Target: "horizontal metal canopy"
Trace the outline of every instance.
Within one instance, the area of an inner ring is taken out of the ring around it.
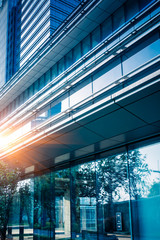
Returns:
[[[124,97],[116,97],[109,105],[102,109],[77,121],[73,121],[73,123],[54,133],[11,155],[6,158],[7,161],[10,161],[26,167],[33,165],[41,169],[54,166],[57,164],[86,156],[91,155],[97,152],[107,150],[149,137],[158,135],[160,132],[160,113],[158,104],[160,101],[160,83],[158,79],[155,83],[148,86]]]

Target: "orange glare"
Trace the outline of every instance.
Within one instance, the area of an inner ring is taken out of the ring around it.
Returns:
[[[2,149],[7,148],[9,144],[9,140],[8,137],[2,136],[1,134],[0,139],[0,149]]]

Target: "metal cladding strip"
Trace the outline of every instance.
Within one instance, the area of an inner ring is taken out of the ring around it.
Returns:
[[[94,9],[102,0],[91,0],[89,1],[84,2],[84,4],[80,4],[76,11],[67,18],[69,19],[63,22],[65,23],[61,25],[43,44],[37,51],[36,54],[27,61],[27,64],[24,64],[21,69],[19,69],[11,79],[6,83],[5,88],[6,88],[5,90],[3,86],[0,90],[1,91],[0,98],[2,98],[11,88],[15,86],[15,83],[20,81],[23,75],[28,74],[28,71],[32,69],[34,65],[37,65],[40,61],[42,57],[50,52],[65,36],[64,33],[66,34],[66,30],[70,31],[71,28],[75,28],[76,25],[80,22],[88,15],[90,11]],[[89,10],[85,11],[85,8],[88,8],[89,6]],[[81,13],[83,9],[83,17]],[[68,24],[70,26],[67,28]]]
[[[73,113],[73,116],[69,117],[66,118],[66,111],[63,112],[54,117],[53,117],[43,124],[40,125],[40,126],[24,135],[9,145],[9,149],[5,150],[0,154],[0,158],[3,158],[15,152],[32,144],[37,141],[46,137],[62,129],[67,126],[71,125],[74,122],[76,122],[83,118],[92,114],[106,107],[114,102],[114,99],[116,99],[116,102],[120,99],[130,96],[131,94],[135,94],[137,91],[141,91],[142,89],[147,87],[155,83],[160,81],[159,76],[160,78],[160,71],[157,71],[154,75],[152,74],[141,79],[138,83],[136,82],[122,90],[105,98],[105,100],[100,101],[87,108],[83,109],[77,113]],[[90,100],[90,96],[89,98],[74,106],[75,109],[89,100]],[[157,79],[152,83],[147,83],[152,77]],[[57,122],[58,118],[62,118],[62,120]],[[71,112],[72,112],[73,109],[67,109]],[[145,86],[140,86],[144,84],[145,82]],[[51,122],[53,126],[50,126]],[[124,93],[126,95],[123,97]],[[54,123],[55,119],[56,121],[54,125]],[[129,94],[127,93],[129,90]],[[159,61],[160,63],[160,58]],[[82,113],[83,110],[83,115]]]
[[[49,83],[49,91],[47,88],[45,93],[43,93],[43,89],[32,97],[28,101],[18,108],[18,109],[1,121],[1,129],[6,128],[11,124],[15,126],[26,120],[27,118],[32,116],[35,112],[35,111],[39,111],[53,100],[57,95],[57,97],[65,93],[64,88],[67,92],[68,89],[71,85],[68,85],[72,83],[72,86],[74,81],[76,83],[94,71],[107,62],[112,58],[117,56],[117,55],[122,53],[125,49],[127,44],[133,36],[130,32],[129,37],[125,36],[125,39],[123,39],[115,45],[110,48],[112,49],[108,49],[106,53],[106,47],[104,47],[103,51],[100,56],[99,56],[91,61],[89,59],[89,63],[88,66],[85,62],[85,69],[83,68],[83,64],[80,68],[80,71],[75,74],[71,73],[71,79],[67,75],[67,80],[63,79],[65,75],[65,73],[62,74],[52,81],[54,82]],[[144,37],[148,34],[155,29],[159,27],[160,23],[158,22],[150,29],[142,33],[133,40],[132,43],[133,44],[137,41]],[[53,90],[52,90],[51,86],[58,81],[63,81],[61,82],[63,83]],[[86,58],[82,57],[81,60],[87,62],[87,56]],[[107,59],[105,54],[109,54],[111,54],[110,55]],[[118,51],[119,47],[122,49],[119,53]],[[76,75],[77,75],[77,80],[75,81],[76,77]],[[18,118],[22,119],[18,121]],[[95,67],[95,63],[96,61],[96,65]],[[39,99],[42,98],[42,100]],[[91,69],[90,71],[88,70]],[[85,71],[86,73],[83,72]],[[52,95],[53,97],[50,96]],[[48,98],[49,95],[49,100]],[[25,110],[24,108],[25,105]],[[15,125],[14,123],[15,120]]]
[[[31,65],[27,65],[29,66],[24,67],[24,69],[18,71],[5,86],[6,88],[8,85],[8,90],[3,87],[3,92],[1,92],[0,97],[1,98],[2,98],[2,94],[6,92],[6,94],[9,89],[10,91],[12,87],[9,85],[15,83],[15,81],[20,81],[24,74],[28,74],[28,71],[31,70],[32,66]],[[51,38],[50,42],[49,40],[49,44],[47,47],[48,41],[48,40],[45,42],[41,48],[47,49],[45,50],[47,51],[46,54],[48,54],[51,50],[52,52],[53,46],[51,49],[50,43],[51,39],[53,42],[52,38],[57,36],[62,27],[62,31],[64,27],[65,26],[61,26],[59,30],[58,28],[57,30],[53,35]],[[154,7],[157,3],[157,1],[150,6],[148,6],[148,9],[146,9],[145,8],[144,13],[147,11],[149,12],[153,6]],[[90,1],[92,4],[92,9],[95,8],[95,4],[98,4],[103,1]],[[69,19],[68,21],[72,21],[73,19],[73,29],[78,23],[75,23],[74,16],[70,15],[71,20]],[[138,13],[135,19],[134,17],[130,22],[136,21],[139,15]],[[86,5],[82,6],[84,8],[89,5]],[[79,21],[83,18],[85,17],[83,16],[82,18],[82,15]],[[39,57],[41,55],[39,51],[38,54]],[[36,63],[37,66],[38,62],[34,62],[33,65]],[[143,15],[143,11],[141,14],[140,12],[140,16]],[[84,11],[86,15],[88,12]],[[78,13],[79,9],[77,9],[77,11]],[[74,13],[75,16],[77,13]],[[70,24],[70,22],[69,23],[67,22],[67,24]],[[36,59],[33,61],[37,61]],[[87,4],[89,4],[88,1]],[[66,23],[66,22],[64,23],[65,25]],[[115,35],[114,33],[113,35]],[[60,39],[62,39],[61,37]],[[91,10],[91,7],[90,8]],[[22,72],[23,71],[25,72]]]

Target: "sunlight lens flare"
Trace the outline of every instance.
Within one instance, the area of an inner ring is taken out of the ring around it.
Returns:
[[[17,135],[16,137],[16,135],[12,133],[13,134],[6,135],[2,135],[1,133],[0,138],[0,150],[1,152],[7,150],[11,145],[12,144],[14,143],[19,136]]]
[[[8,148],[9,144],[10,140],[9,142],[9,137],[4,136],[0,135],[0,150]]]

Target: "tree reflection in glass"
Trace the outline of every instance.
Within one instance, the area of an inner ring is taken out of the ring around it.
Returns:
[[[55,239],[62,239],[69,240],[71,236],[71,230],[70,206],[70,169],[63,169],[65,170],[60,170],[55,172],[54,174],[55,184]]]
[[[40,238],[46,239],[50,238],[53,232],[52,230],[53,228],[53,198],[51,188],[52,187],[51,180],[51,176],[50,174],[46,174],[39,177],[36,177],[34,180],[34,238],[37,239],[42,239]]]
[[[131,203],[132,211],[132,220],[134,240],[156,240],[160,239],[160,230],[159,232],[160,227],[159,223],[160,215],[160,167],[159,160],[160,148],[160,144],[153,144],[155,145],[150,145],[146,147],[141,148],[138,150],[133,150],[129,152],[129,174],[131,186],[131,195],[132,199]],[[137,162],[133,153],[136,153],[136,157],[137,155],[141,160],[143,156],[143,162],[142,159],[135,169],[134,166]]]
[[[129,183],[127,177],[127,156],[125,152],[123,154],[115,156],[110,156],[106,158],[97,161],[97,177],[98,195],[97,193],[98,199],[98,223],[99,239],[101,240],[106,239],[119,239],[119,237],[125,237],[130,238],[130,229],[129,206]]]
[[[72,177],[72,239],[97,239],[97,226],[96,197],[96,179],[95,162],[90,162],[92,163],[87,163],[74,167],[71,169]]]

